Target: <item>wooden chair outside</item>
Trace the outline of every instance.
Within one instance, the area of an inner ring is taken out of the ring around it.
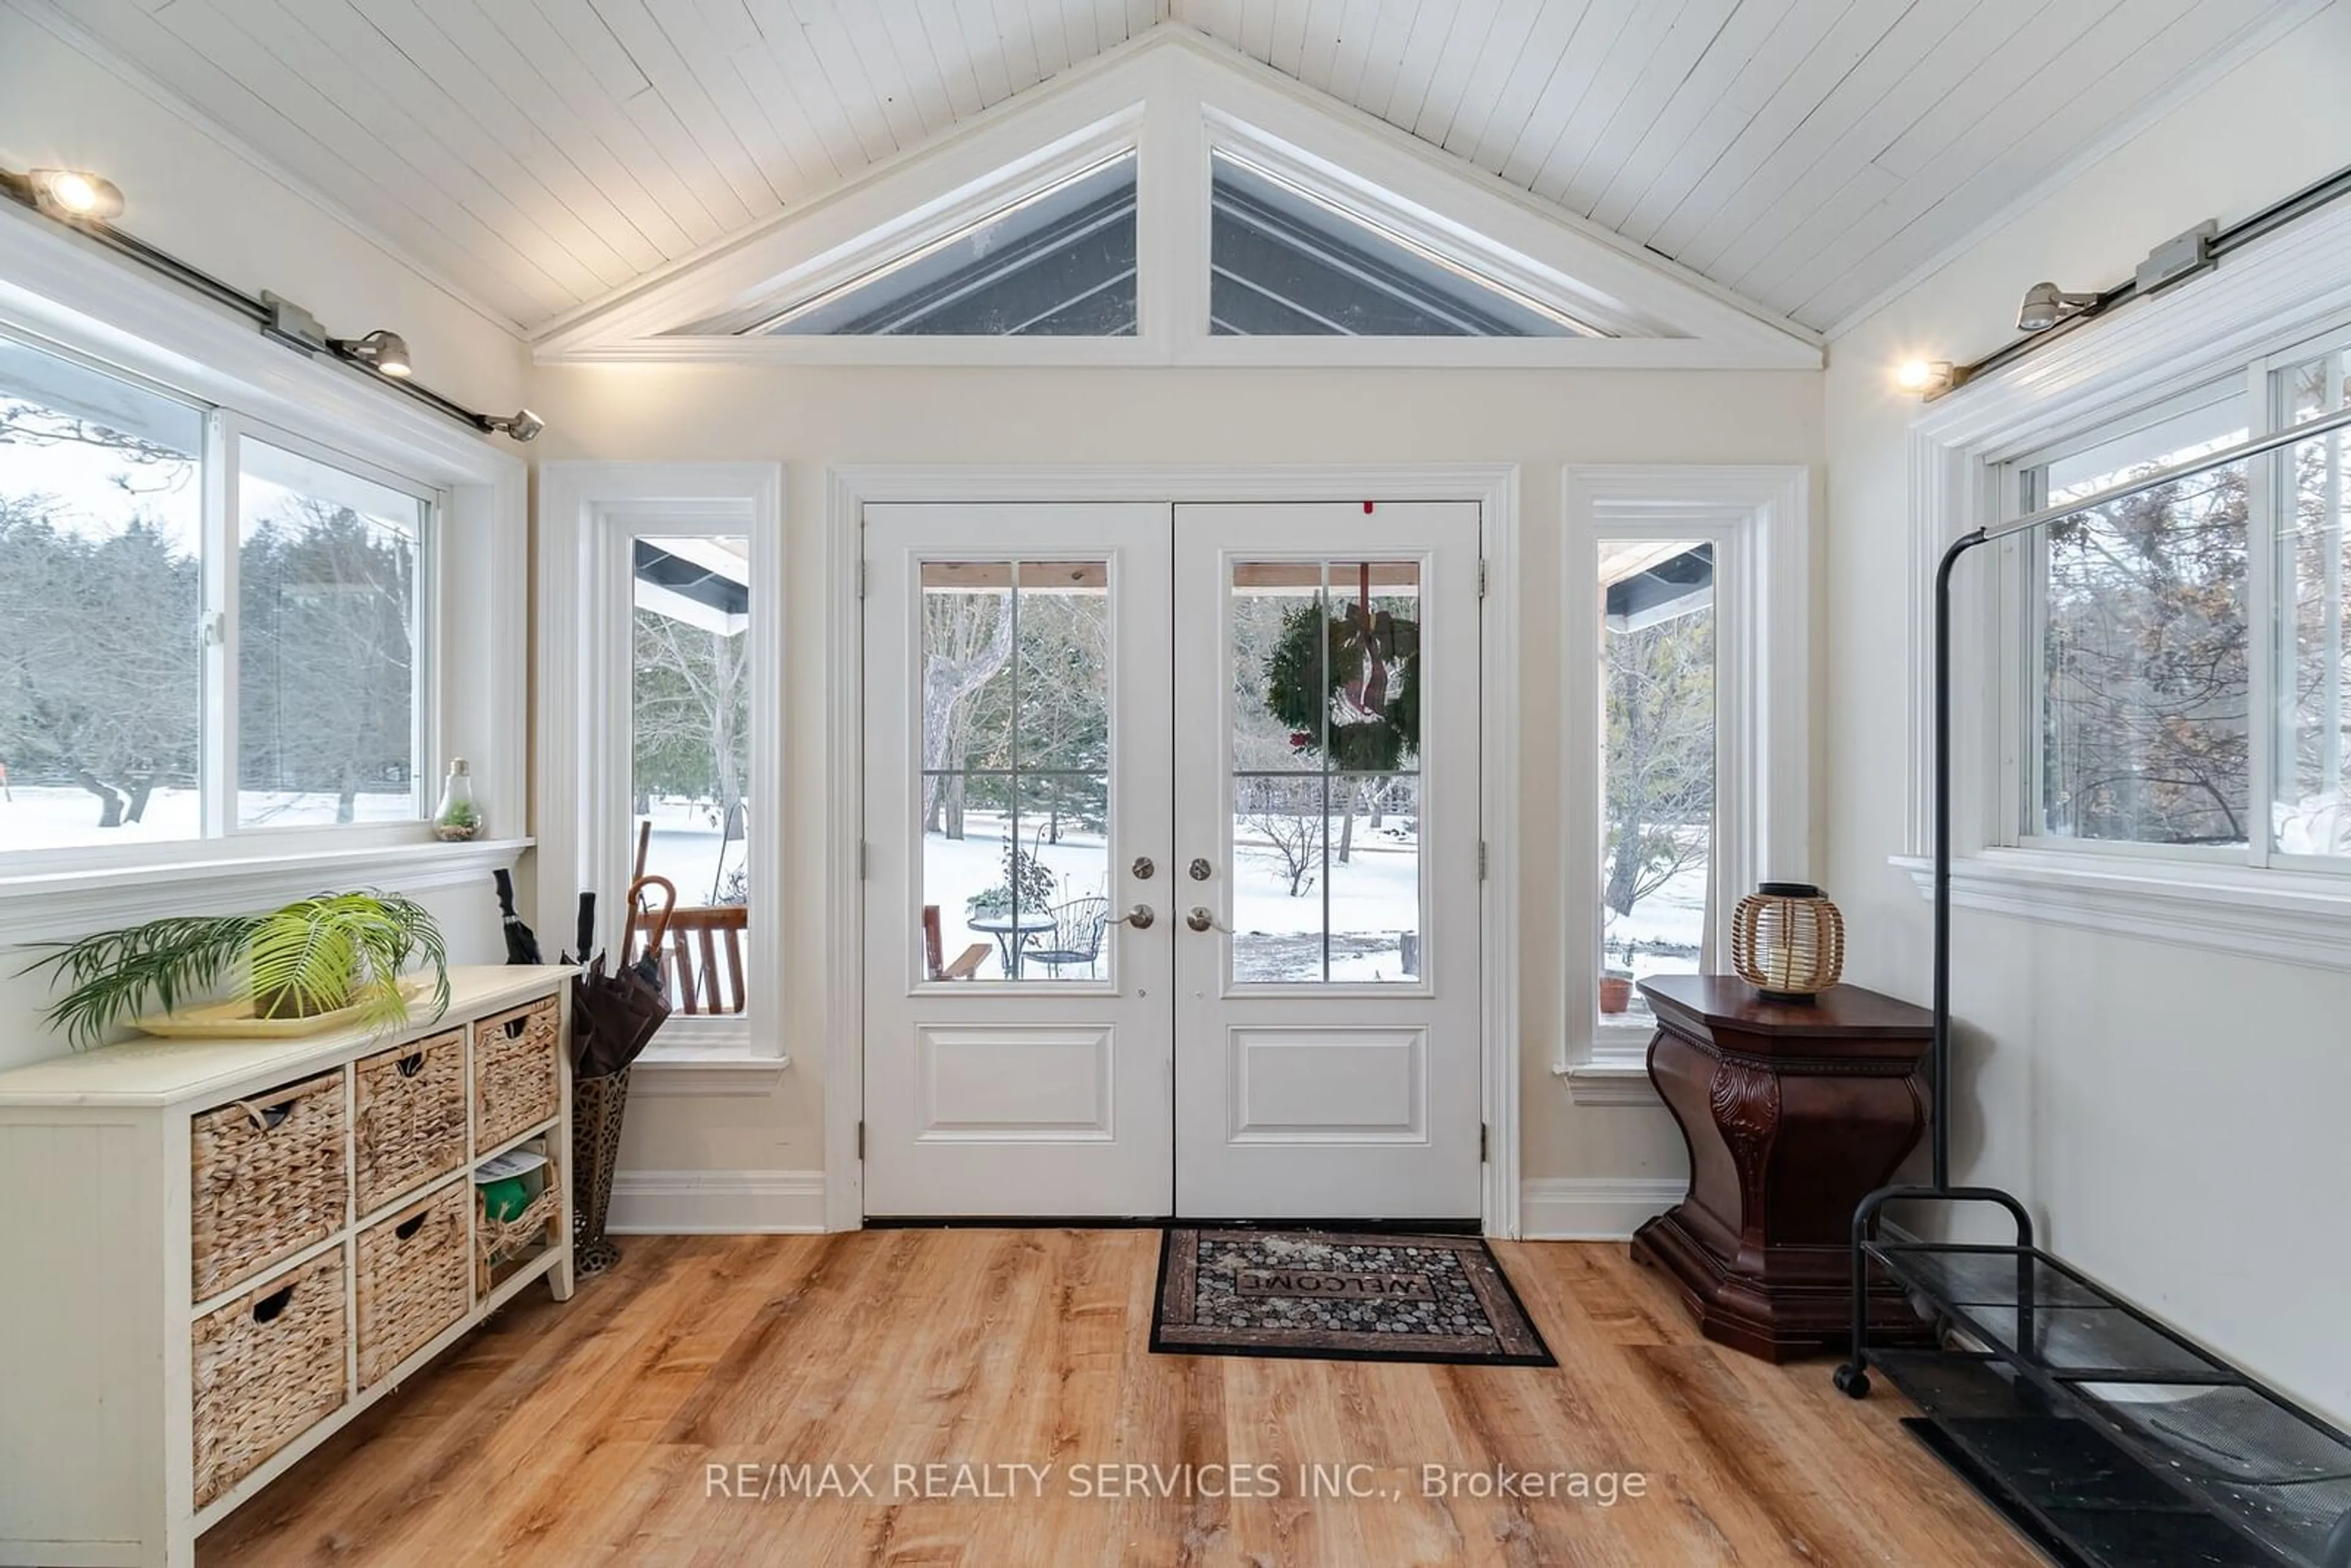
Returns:
[[[922,920],[927,976],[933,981],[971,980],[989,952],[988,944],[972,943],[950,966],[943,965],[943,944],[940,908],[934,904],[923,907]]]
[[[748,913],[747,905],[675,906],[675,890],[666,878],[641,875],[632,883],[629,895],[630,921],[625,950],[632,960],[644,956],[639,942],[646,942],[656,959],[664,991],[674,1011],[691,1016],[740,1015],[746,1011],[746,982],[742,949]],[[644,895],[658,891],[668,900],[666,906],[652,904]]]

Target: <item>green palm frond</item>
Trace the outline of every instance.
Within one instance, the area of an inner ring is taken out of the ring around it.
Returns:
[[[169,1010],[218,990],[241,967],[257,1018],[308,1017],[358,1004],[362,1020],[379,1032],[397,1029],[409,1019],[400,978],[419,959],[434,974],[433,1017],[444,1012],[450,999],[444,940],[430,913],[403,895],[370,891],[317,895],[265,915],[172,917],[58,945],[24,972],[47,970],[72,988],[47,1015],[78,1050],[96,1044],[110,1030],[150,1010]]]

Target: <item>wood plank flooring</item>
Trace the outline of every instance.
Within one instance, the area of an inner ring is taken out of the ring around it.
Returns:
[[[1254,1568],[1713,1563],[2028,1568],[2041,1560],[1897,1427],[1904,1404],[1887,1390],[1856,1405],[1830,1389],[1827,1363],[1775,1368],[1698,1340],[1662,1285],[1614,1245],[1519,1244],[1496,1249],[1562,1364],[1555,1370],[1161,1356],[1145,1351],[1159,1237],[1151,1231],[893,1230],[822,1237],[633,1239],[622,1265],[559,1308],[536,1293],[438,1361],[200,1542],[201,1568],[358,1563],[773,1568],[876,1563],[954,1568],[1245,1564]],[[1490,1476],[1495,1469],[1592,1477],[1582,1498],[1427,1495],[1422,1467]],[[1366,1495],[1306,1496],[1302,1465]],[[861,1464],[873,1496],[799,1495],[828,1479],[852,1492]],[[960,1483],[1013,1496],[952,1495]]]

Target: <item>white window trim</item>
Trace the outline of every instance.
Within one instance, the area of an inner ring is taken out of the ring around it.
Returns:
[[[1646,1069],[1649,1027],[1600,1024],[1595,985],[1601,962],[1599,691],[1596,680],[1598,546],[1604,538],[1708,539],[1718,549],[1718,706],[1715,951],[1727,954],[1729,914],[1738,895],[1763,880],[1809,880],[1812,875],[1810,571],[1810,473],[1802,467],[1669,465],[1570,467],[1566,470],[1560,622],[1562,640],[1561,792],[1563,1034],[1553,1066],[1579,1104],[1656,1104]]]
[[[765,1094],[772,1090],[789,1060],[782,1035],[783,737],[783,467],[772,463],[619,463],[558,461],[541,465],[539,509],[539,826],[538,912],[542,941],[569,944],[581,890],[598,894],[598,942],[609,954],[620,952],[630,860],[631,762],[622,716],[629,711],[630,640],[611,631],[627,623],[632,601],[628,546],[638,536],[722,534],[746,537],[751,551],[751,815],[758,825],[747,850],[750,887],[763,913],[749,924],[744,948],[747,1011],[739,1018],[674,1019],[641,1057],[632,1082],[654,1095]]]
[[[0,869],[0,945],[70,937],[137,918],[261,905],[316,892],[323,881],[413,890],[464,883],[515,863],[531,842],[528,836],[528,627],[515,610],[527,593],[527,468],[475,434],[369,385],[347,370],[287,351],[243,321],[198,304],[170,284],[104,257],[48,222],[8,207],[0,211],[0,321],[226,412],[232,420],[435,490],[444,498],[435,523],[441,546],[428,559],[439,644],[423,652],[429,664],[476,673],[429,694],[424,769],[461,754],[475,762],[477,797],[497,839],[443,845],[423,822],[386,829],[285,830],[131,847],[30,852]]]
[[[2236,372],[2326,333],[2351,316],[2351,281],[2338,260],[2351,235],[2351,207],[2337,204],[2302,220],[2226,260],[2212,272],[2059,339],[2011,368],[1925,406],[1910,427],[1908,784],[1905,852],[1889,858],[1931,896],[1934,571],[1949,539],[2001,516],[2004,464],[2151,403]],[[2014,828],[2003,747],[2003,685],[2015,665],[2002,632],[1998,563],[1967,559],[1953,582],[1953,901],[1955,905],[2220,952],[2334,968],[2351,968],[2351,875],[2128,852],[2127,847],[2007,848]]]
[[[616,361],[755,362],[763,364],[1480,366],[1814,369],[1823,362],[1821,339],[1674,263],[1504,184],[1362,111],[1346,110],[1270,68],[1176,28],[1158,28],[983,112],[947,134],[643,285],[565,315],[535,340],[539,363]],[[1210,150],[1215,144],[1248,145],[1253,161],[1274,159],[1418,242],[1579,314],[1599,311],[1670,335],[1619,338],[1429,339],[1212,337],[1207,329]],[[747,337],[689,334],[683,329],[779,297],[803,297],[967,223],[1123,145],[1138,149],[1138,332],[1126,338]]]

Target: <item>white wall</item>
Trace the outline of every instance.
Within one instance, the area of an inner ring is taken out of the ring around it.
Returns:
[[[418,381],[473,406],[507,413],[521,403],[528,369],[527,351],[513,333],[381,249],[352,223],[328,210],[114,65],[89,57],[26,12],[0,4],[0,166],[89,168],[112,178],[127,194],[121,227],[250,294],[267,288],[310,309],[335,336],[355,338],[380,327],[400,331],[409,341]],[[93,247],[93,266],[117,265]]]
[[[1820,374],[1511,371],[872,370],[596,365],[542,368],[532,398],[550,423],[541,458],[784,461],[787,465],[787,782],[785,1030],[793,1065],[772,1097],[751,1099],[639,1098],[631,1107],[623,1164],[637,1168],[812,1172],[821,1166],[821,1081],[835,1051],[856,1048],[830,1032],[823,993],[831,942],[855,936],[828,929],[824,856],[832,836],[855,831],[856,805],[827,799],[823,568],[826,469],[842,464],[1107,465],[1174,465],[1510,462],[1520,465],[1524,656],[1520,946],[1523,1174],[1530,1178],[1677,1176],[1684,1158],[1681,1140],[1659,1108],[1574,1106],[1550,1070],[1560,1041],[1558,608],[1562,465],[1571,463],[1817,463]]]
[[[114,70],[89,58],[15,7],[0,4],[0,165],[83,167],[107,173],[127,193],[125,228],[246,290],[273,289],[310,308],[340,336],[389,326],[408,337],[420,380],[460,399],[503,411],[520,403],[529,366],[519,340],[375,246],[351,226]],[[48,988],[19,972],[33,953],[0,950],[0,1066],[35,1059],[64,1049],[39,1021]],[[458,961],[497,961],[504,954],[495,904],[485,893],[442,887],[419,895],[441,920]],[[124,266],[92,247],[91,267]],[[21,221],[12,205],[0,217]]]
[[[2351,1362],[2339,1304],[2351,1295],[2351,1208],[2346,1208],[2342,1107],[2351,1103],[2351,976],[2236,958],[1962,910],[1954,922],[1955,1007],[1963,1025],[1953,1119],[1957,1173],[2024,1194],[2053,1249],[2320,1407],[2351,1417]],[[2351,148],[2351,5],[2338,2],[1834,343],[1827,382],[1827,879],[1854,931],[1848,978],[1925,1002],[1929,916],[1908,875],[1886,862],[1904,849],[1908,497],[1905,429],[1918,404],[1891,389],[1888,369],[1908,355],[1966,361],[2006,340],[2023,289],[2043,277],[2083,290],[2119,281],[2154,244],[2210,216],[2229,223],[2334,170]]]

